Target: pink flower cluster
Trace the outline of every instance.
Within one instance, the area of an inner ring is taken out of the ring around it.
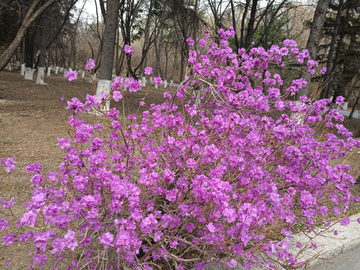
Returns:
[[[283,64],[283,58],[292,58],[299,63],[308,58],[308,51],[298,51],[295,41],[286,40],[283,48],[275,45],[268,50],[259,47],[234,53],[226,41],[235,34],[232,28],[218,32],[222,39],[219,45],[213,42],[203,56],[197,51],[190,51],[191,74],[174,95],[185,104],[180,109],[169,92],[164,93],[164,103],[152,105],[140,115],[129,114],[127,124],[121,121],[118,110],[114,107],[107,112],[106,120],[90,125],[73,114],[68,121],[73,131],[70,138],[57,138],[65,154],[58,171],[45,174],[38,163],[28,165],[27,170],[32,176],[33,194],[25,205],[26,213],[18,220],[17,227],[24,227],[24,233],[19,235],[8,233],[2,240],[8,246],[17,241],[34,243],[36,249],[30,266],[44,265],[50,253],[65,264],[73,253],[70,268],[86,267],[99,270],[99,260],[108,269],[156,269],[160,266],[167,270],[172,265],[178,269],[204,269],[205,263],[216,260],[234,269],[240,259],[248,269],[259,264],[275,270],[275,261],[260,258],[275,258],[281,265],[295,268],[303,264],[290,249],[290,239],[297,223],[301,223],[304,228],[312,230],[316,219],[330,213],[340,217],[353,198],[348,188],[356,181],[349,173],[350,165],[344,164],[332,165],[334,161],[347,155],[347,151],[360,145],[342,125],[333,123],[344,120],[338,110],[332,110],[322,119],[330,100],[320,100],[313,103],[306,97],[301,98],[301,104],[283,100],[281,88],[283,81],[279,74],[272,74],[268,69],[270,63]],[[112,95],[101,97],[104,101],[111,96],[116,101],[122,98],[121,91],[127,89],[132,93],[142,86],[133,79],[114,78]],[[68,102],[68,108],[76,114],[89,108],[98,106],[96,97],[88,96],[84,104],[75,98]],[[335,127],[341,137],[326,132],[324,141],[316,139],[313,125],[322,121],[329,127]],[[270,109],[304,114],[304,123],[300,124],[285,113],[275,120],[271,116]],[[288,95],[296,93],[307,82],[299,78],[284,88]],[[8,172],[14,169],[14,158],[2,160]],[[0,230],[8,230],[8,221],[3,218],[0,222]],[[310,72],[318,65],[308,60],[308,68]],[[187,86],[195,86],[196,95],[192,96]],[[42,229],[33,233],[28,226]],[[344,218],[340,224],[347,225],[350,221]],[[303,245],[297,242],[295,249],[300,250]],[[161,83],[161,78],[154,77],[155,83]],[[325,204],[329,198],[334,205]],[[202,44],[209,38],[207,32]]]

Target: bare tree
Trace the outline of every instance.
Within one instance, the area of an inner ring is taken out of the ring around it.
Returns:
[[[119,8],[119,0],[108,0],[107,3],[106,15],[104,36],[103,40],[104,44],[103,44],[101,65],[99,79],[96,93],[98,97],[101,92],[109,93],[111,89],[110,86],[112,77],[113,61],[114,57],[115,45],[116,34],[118,26]],[[109,103],[106,108],[109,109]]]
[[[25,35],[28,29],[43,12],[53,4],[55,3],[55,0],[48,0],[44,1],[38,0],[33,0],[32,4],[28,10],[28,11],[24,19],[20,28],[17,33],[16,37],[7,49],[0,57],[0,70],[4,69],[7,63],[18,47],[21,41]],[[40,5],[41,1],[44,4]]]
[[[319,0],[316,8],[313,21],[311,26],[310,33],[307,44],[306,48],[309,52],[310,58],[314,59],[316,58],[317,50],[321,36],[321,32],[325,21],[327,11],[329,6],[330,0]],[[300,100],[299,99],[302,95],[309,96],[311,79],[311,76],[306,68],[300,72],[300,77],[305,79],[307,83],[306,86],[300,89],[296,96],[296,100]]]

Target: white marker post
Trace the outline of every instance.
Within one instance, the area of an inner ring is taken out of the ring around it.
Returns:
[[[91,74],[89,79],[89,83],[92,83],[94,79],[95,81],[96,77],[96,72],[95,74]]]
[[[145,87],[146,85],[146,78],[144,77],[142,77],[142,86]]]
[[[96,92],[96,96],[98,97],[99,104],[100,102],[100,98],[99,98],[101,93],[103,92],[107,94],[107,95],[110,93],[111,89],[111,80],[101,80],[103,79],[99,80],[98,81]],[[103,108],[104,111],[109,111],[110,107],[110,100],[108,100]]]
[[[25,69],[25,80],[33,80],[33,77],[34,69],[27,67]]]
[[[37,77],[36,80],[36,84],[44,85],[45,84],[44,81],[44,69],[46,68],[42,67],[38,67]]]
[[[25,74],[25,63],[24,63],[22,64],[21,65],[21,71],[20,72],[23,77]]]
[[[49,66],[47,70],[47,76],[50,76],[51,70],[51,66]]]

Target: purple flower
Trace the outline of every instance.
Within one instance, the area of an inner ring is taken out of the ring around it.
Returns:
[[[153,69],[151,67],[147,67],[144,69],[144,73],[147,75],[149,75],[153,73]]]
[[[64,238],[66,242],[68,248],[73,251],[74,250],[77,245],[78,247],[78,243],[75,236],[75,232],[71,230],[67,230],[69,231],[65,234]]]
[[[89,70],[92,70],[95,66],[95,61],[94,60],[90,58],[87,62],[88,63],[84,66]]]
[[[118,90],[120,90],[118,89],[123,87],[124,79],[125,78],[120,77],[116,77],[115,76],[114,81],[115,82],[111,83],[111,87],[113,90],[114,91]]]
[[[15,156],[11,157],[13,158],[3,158],[1,162],[0,163],[1,164],[5,165],[5,171],[8,173],[12,172],[11,171],[16,169],[16,167],[17,166],[13,165],[17,163],[14,161]]]
[[[31,179],[31,183],[32,182],[34,186],[39,186],[41,185],[43,180],[44,180],[44,177],[43,176],[39,174],[35,174]]]
[[[324,66],[320,71],[321,74],[325,74],[327,70],[326,66],[325,68]]]
[[[17,223],[21,226],[27,225],[33,227],[34,227],[37,220],[37,214],[31,211],[29,212],[24,214],[22,218],[21,218],[19,223]]]
[[[65,98],[64,97],[60,97],[61,102],[63,103],[65,100]]]
[[[84,106],[82,102],[81,102],[75,97],[73,97],[71,101],[67,101],[68,107],[71,109],[69,110],[76,112],[74,113],[79,113],[83,110]]]
[[[27,165],[26,169],[27,173],[31,174],[35,174],[36,172],[40,172],[42,169],[42,167],[40,163],[34,162],[36,163]]]
[[[201,48],[205,47],[207,43],[206,40],[202,39],[199,40],[199,45]]]
[[[154,83],[157,84],[161,84],[163,82],[161,78],[159,77],[154,77]]]
[[[8,246],[14,243],[15,239],[16,238],[18,237],[14,234],[8,234],[6,235],[5,235],[2,239],[4,243]]]
[[[196,164],[196,161],[192,158],[191,158],[187,160],[186,163],[189,168],[193,168]]]
[[[154,235],[154,241],[156,242],[160,240],[163,235],[164,234],[160,231],[157,231]]]
[[[342,105],[344,102],[345,98],[341,96],[338,96],[336,99],[336,104],[338,105]]]
[[[206,226],[211,233],[215,233],[217,231],[213,223],[211,222]]]
[[[51,250],[51,254],[58,254],[64,250],[66,246],[66,240],[61,238],[56,238],[58,239],[55,239],[52,243],[53,250]]]
[[[94,96],[87,94],[85,104],[85,111],[87,111],[92,107],[96,107],[94,108],[98,107],[98,100],[97,96],[94,95]]]
[[[2,231],[8,229],[8,223],[6,219],[4,218],[3,217],[0,221],[0,231]]]
[[[350,218],[348,217],[346,218],[345,218],[341,220],[340,221],[340,225],[345,226],[349,225],[350,223]]]
[[[6,266],[12,265],[11,264],[11,259],[9,259],[6,264]]]
[[[131,77],[132,78],[130,78],[124,83],[124,87],[130,91],[128,92],[136,92],[141,89],[142,84],[136,80]]]
[[[125,54],[133,55],[134,54],[134,50],[132,50],[131,46],[127,45],[125,45],[124,50]]]
[[[107,115],[110,119],[116,119],[119,113],[119,111],[115,108],[111,108],[113,109],[110,109]]]
[[[71,146],[70,139],[61,138],[57,138],[59,142],[60,143],[58,143],[61,149],[64,149]]]
[[[66,72],[66,76],[69,82],[70,82],[74,81],[77,77],[77,71],[68,71],[70,72]]]
[[[187,39],[186,42],[187,42],[189,46],[192,46],[196,43],[194,41],[191,37]]]
[[[105,249],[108,249],[109,246],[111,246],[114,239],[114,237],[110,232],[106,232],[106,233],[99,237],[98,237],[101,244],[103,244]]]
[[[5,201],[6,200],[1,200],[2,204],[2,208],[4,209],[8,209],[12,208],[15,204],[14,197],[12,197],[9,202]]]
[[[120,91],[113,91],[113,99],[117,102],[121,99],[122,99],[123,96],[122,95]]]

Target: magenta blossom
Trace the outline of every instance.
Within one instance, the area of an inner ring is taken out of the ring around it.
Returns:
[[[114,237],[110,232],[106,232],[105,234],[99,237],[98,238],[100,243],[103,244],[105,249],[106,249],[110,246],[111,246],[114,239]]]
[[[75,97],[73,97],[71,101],[67,101],[69,109],[75,112],[75,113],[79,113],[83,110],[84,106],[83,103],[79,102],[81,101],[79,100]]]
[[[17,166],[13,165],[17,163],[14,161],[15,156],[11,157],[13,158],[3,158],[1,162],[0,163],[1,164],[5,165],[6,167],[5,166],[5,171],[8,173],[12,172],[11,171],[16,169],[16,167]]]
[[[349,222],[351,221],[349,217],[348,217],[346,218],[345,218],[341,220],[340,221],[340,225],[345,226],[346,226],[351,223]]]
[[[2,231],[8,229],[8,225],[9,225],[7,220],[4,218],[3,217],[0,221],[0,231]]]
[[[95,61],[94,60],[90,58],[87,62],[88,63],[84,66],[89,70],[92,70],[95,66]]]
[[[134,50],[132,50],[131,46],[127,45],[125,45],[124,50],[125,54],[133,55],[134,54]]]
[[[192,46],[196,43],[194,41],[191,37],[187,39],[186,42],[187,42],[189,46]]]
[[[120,91],[113,91],[113,98],[117,103],[121,98],[122,100],[122,95]]]
[[[144,71],[145,74],[148,75],[152,74],[153,73],[153,69],[150,67],[146,67]]]
[[[74,81],[77,77],[77,71],[68,71],[70,72],[66,72],[66,76],[69,82],[70,82]]]
[[[70,139],[61,138],[57,138],[59,142],[60,143],[58,143],[61,149],[64,149],[71,146]]]
[[[154,83],[157,84],[161,84],[163,82],[161,78],[159,77],[154,77]]]
[[[325,68],[324,66],[320,71],[321,74],[325,74],[327,70],[326,66]]]
[[[130,78],[124,83],[124,87],[128,89],[130,93],[131,92],[136,92],[140,89],[141,89],[142,84],[136,80],[132,78]]]
[[[345,98],[341,96],[338,96],[336,99],[336,104],[341,105],[344,103]]]

